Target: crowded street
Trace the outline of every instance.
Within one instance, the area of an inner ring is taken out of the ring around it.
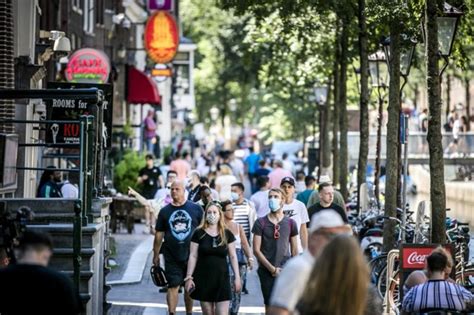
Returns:
[[[209,0],[0,0],[0,315],[50,314],[55,315],[123,315],[182,314],[227,315],[250,314],[281,315],[474,315],[474,0],[304,0],[213,1]]]

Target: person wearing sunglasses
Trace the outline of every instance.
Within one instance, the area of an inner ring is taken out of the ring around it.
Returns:
[[[291,256],[297,255],[298,251],[298,229],[295,221],[290,218],[285,216],[283,212],[283,207],[286,196],[280,188],[274,188],[269,191],[269,203],[270,213],[267,215],[258,219],[253,226],[252,233],[254,234],[253,241],[254,254],[259,262],[259,267],[257,271],[260,281],[265,307],[269,305],[271,294],[275,280],[281,271],[284,264]]]

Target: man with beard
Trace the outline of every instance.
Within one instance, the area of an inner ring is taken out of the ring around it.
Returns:
[[[61,191],[59,183],[61,182],[61,172],[56,170],[56,166],[47,166],[48,170],[45,170],[41,177],[37,192],[37,198],[63,198]]]
[[[159,256],[161,248],[163,244],[163,253],[165,260],[165,274],[168,282],[167,301],[169,314],[175,314],[178,301],[178,292],[179,288],[184,282],[187,270],[187,263],[189,255],[190,243],[193,232],[202,220],[203,212],[201,207],[185,198],[185,187],[184,182],[180,180],[175,180],[171,186],[171,194],[172,202],[168,205],[161,209],[158,216],[153,251],[154,252],[153,263],[155,266],[159,266],[160,260]],[[185,297],[186,313],[189,314],[192,312],[193,301],[190,297],[187,291]]]

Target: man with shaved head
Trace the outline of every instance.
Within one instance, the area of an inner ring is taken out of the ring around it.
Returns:
[[[183,283],[186,276],[191,237],[195,229],[201,222],[203,215],[203,209],[198,205],[186,199],[185,194],[185,183],[181,180],[175,180],[171,185],[171,194],[172,202],[161,209],[157,218],[155,239],[153,250],[154,254],[153,261],[154,266],[159,266],[160,258],[159,259],[160,250],[163,244],[162,252],[165,259],[165,274],[168,282],[167,301],[169,314],[175,314],[178,301],[178,292],[179,288]],[[193,301],[186,291],[185,296],[186,313],[189,314],[192,312]]]

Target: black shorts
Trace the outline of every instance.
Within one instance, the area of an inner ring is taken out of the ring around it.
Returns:
[[[265,305],[269,305],[272,291],[274,285],[275,279],[272,275],[267,269],[263,268],[258,268],[257,272],[259,277],[261,288],[262,294],[264,299],[264,303]]]
[[[181,262],[175,261],[171,256],[165,255],[165,275],[167,279],[168,283],[168,287],[172,288],[180,286],[184,284],[184,278],[186,277],[187,269],[187,261]]]

